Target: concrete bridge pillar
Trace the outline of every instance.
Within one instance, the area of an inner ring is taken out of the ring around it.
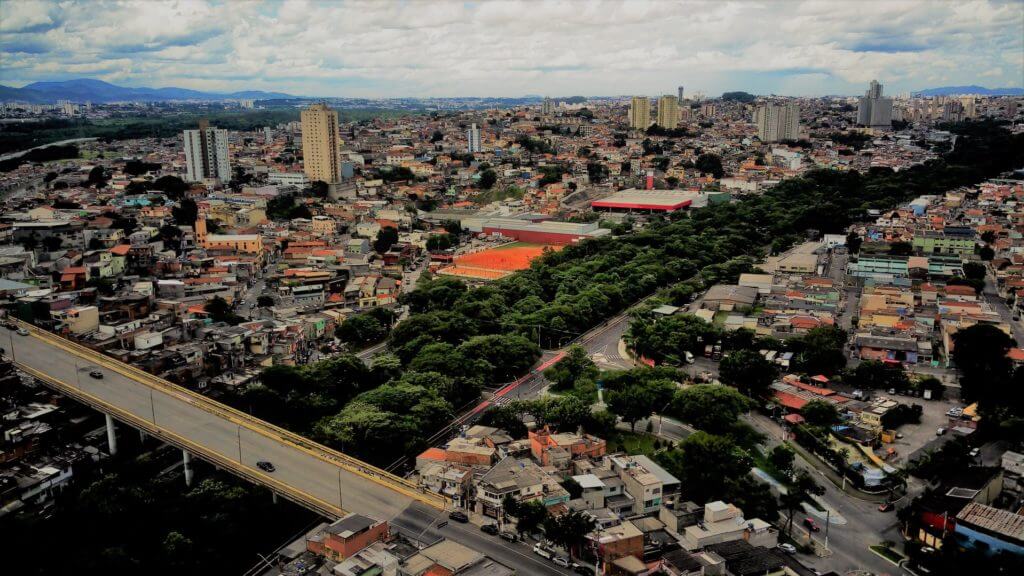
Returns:
[[[113,418],[109,415],[105,413],[105,417],[108,445],[108,451],[111,456],[115,455],[117,451],[116,432]]]
[[[191,456],[189,452],[185,450],[182,451],[183,457],[183,464],[184,474],[186,486],[191,486],[193,479],[193,470],[191,464]]]

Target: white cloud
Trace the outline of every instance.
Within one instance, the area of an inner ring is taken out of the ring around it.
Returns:
[[[88,74],[133,85],[171,85],[207,89],[264,88],[311,95],[375,96],[668,93],[678,84],[709,93],[738,88],[757,92],[858,93],[866,81],[879,77],[890,91],[924,88],[940,78],[954,83],[1024,84],[1024,3],[979,0],[955,3],[910,0],[897,2],[790,1],[696,2],[678,0],[581,2],[565,0],[478,3],[290,0],[274,3],[192,0],[61,1],[48,3],[0,0],[0,81],[11,84]]]

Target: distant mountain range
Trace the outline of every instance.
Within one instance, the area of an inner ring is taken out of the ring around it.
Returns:
[[[103,81],[91,79],[76,79],[67,81],[51,82],[37,82],[18,88],[0,85],[0,101],[14,101],[34,103],[54,103],[60,100],[67,100],[78,103],[87,102],[101,103],[129,101],[150,102],[189,100],[262,99],[287,99],[295,96],[282,93],[249,90],[229,93],[213,93],[174,87],[154,88],[141,87],[137,88],[117,86]]]
[[[1017,96],[1024,95],[1024,88],[1015,87],[1011,88],[987,88],[975,85],[970,85],[966,86],[949,86],[925,89],[914,93],[915,96],[931,97],[936,96],[969,95],[1000,96]]]

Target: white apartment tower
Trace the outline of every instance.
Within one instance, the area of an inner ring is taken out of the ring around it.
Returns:
[[[231,178],[231,171],[228,147],[228,134],[226,130],[211,128],[206,120],[201,120],[198,129],[188,130],[183,131],[186,165],[186,181],[191,182],[199,182],[209,179],[215,179],[227,183]]]
[[[859,101],[857,116],[857,124],[874,128],[891,128],[893,103],[892,99],[883,97],[883,86],[875,80],[872,80],[866,93]]]
[[[548,97],[543,98],[542,111],[542,115],[550,115],[554,113],[555,109],[555,104],[553,100]]]
[[[755,113],[755,121],[758,127],[758,137],[763,142],[775,142],[783,140],[799,140],[799,107],[795,104],[778,104],[768,103],[758,107]]]
[[[482,151],[480,130],[474,122],[467,130],[467,153],[476,153]]]

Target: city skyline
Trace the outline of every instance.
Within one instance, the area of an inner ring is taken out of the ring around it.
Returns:
[[[0,8],[0,49],[4,54],[0,84],[20,86],[36,81],[90,77],[126,86],[175,86],[207,91],[268,90],[313,97],[383,97],[670,94],[679,83],[710,95],[732,90],[803,96],[862,93],[865,83],[877,77],[894,94],[945,85],[1024,86],[1023,4],[1003,2],[870,4],[872,11],[848,2],[736,3],[665,2],[587,3],[549,2],[525,7],[516,3],[455,4],[451,3],[367,4],[344,2],[213,3],[199,0],[173,3],[135,2],[112,4],[14,0]]]

